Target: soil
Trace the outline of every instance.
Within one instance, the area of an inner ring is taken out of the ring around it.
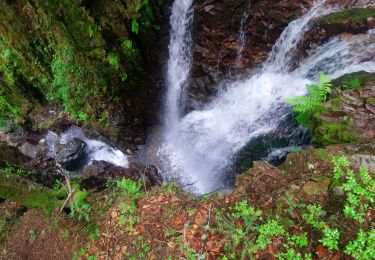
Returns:
[[[75,252],[81,245],[83,237],[79,225],[75,224],[70,218],[63,213],[55,212],[51,218],[46,216],[39,210],[31,209],[24,213],[17,223],[14,224],[5,243],[0,246],[0,259],[15,259],[33,259],[37,260],[44,259],[72,259],[73,252]],[[7,203],[2,203],[1,210],[3,211],[5,207],[12,207]]]

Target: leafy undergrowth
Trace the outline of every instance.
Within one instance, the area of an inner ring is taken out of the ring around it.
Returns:
[[[348,159],[343,156],[330,157],[322,150],[314,150],[317,160],[297,160],[304,165],[299,177],[276,187],[270,184],[266,190],[250,186],[258,181],[265,183],[270,179],[276,180],[280,170],[280,178],[286,178],[290,172],[289,167],[295,171],[298,165],[293,163],[293,158],[289,158],[281,169],[260,162],[271,170],[257,173],[256,179],[250,179],[247,188],[237,189],[231,194],[215,193],[198,197],[185,192],[175,184],[169,184],[144,191],[142,181],[136,182],[126,179],[110,182],[107,190],[99,194],[92,194],[83,205],[90,209],[79,218],[75,215],[64,220],[75,224],[75,230],[65,228],[55,232],[61,239],[66,238],[65,249],[73,259],[311,259],[373,259],[375,255],[375,232],[374,225],[375,181],[367,169],[363,168],[351,167]],[[308,153],[303,151],[296,153],[295,159]],[[330,184],[326,191],[321,189],[328,180]],[[29,230],[23,232],[31,239],[32,235]],[[243,177],[242,182],[248,180]],[[305,174],[304,169],[309,172]]]
[[[75,258],[94,259],[167,259],[248,259],[252,258],[273,259],[307,259],[328,257],[366,259],[373,259],[375,255],[375,236],[374,222],[375,182],[365,168],[361,168],[357,171],[352,170],[346,157],[333,157],[332,183],[337,187],[342,188],[345,195],[339,205],[333,203],[330,207],[315,201],[296,202],[288,191],[279,199],[287,202],[281,210],[276,209],[277,202],[255,206],[248,194],[235,192],[231,194],[216,193],[196,198],[184,192],[173,184],[143,192],[141,183],[136,183],[126,180],[117,183],[110,200],[112,204],[105,218],[99,223],[100,233],[97,240],[92,240],[79,252],[75,254]]]

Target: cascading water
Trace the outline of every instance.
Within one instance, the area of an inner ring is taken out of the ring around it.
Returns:
[[[167,82],[168,88],[167,99],[166,124],[167,128],[173,128],[166,132],[172,135],[174,132],[174,127],[178,124],[181,93],[183,85],[187,79],[191,65],[191,46],[192,41],[190,28],[193,18],[193,13],[192,6],[193,0],[178,0],[174,2],[172,9],[172,14],[170,19],[171,31],[171,37],[169,47],[169,56],[167,74]]]
[[[375,43],[375,34],[371,31],[362,37],[367,38],[366,44],[360,39],[350,39],[336,38],[321,47],[311,56],[301,63],[297,69],[290,71],[288,65],[292,58],[293,51],[303,35],[308,29],[311,20],[321,15],[329,12],[324,6],[325,0],[318,1],[309,12],[299,19],[290,23],[280,37],[259,73],[244,80],[231,83],[230,87],[218,94],[217,98],[200,111],[193,111],[180,119],[178,115],[182,85],[187,79],[191,62],[191,54],[187,49],[190,44],[190,35],[187,31],[192,18],[191,0],[176,0],[173,8],[169,66],[168,71],[168,86],[169,90],[164,141],[159,150],[159,156],[163,161],[162,169],[166,177],[175,177],[186,183],[192,183],[196,193],[208,193],[223,186],[222,176],[235,154],[250,140],[258,135],[267,133],[275,129],[283,119],[287,117],[290,111],[289,107],[285,105],[285,100],[294,96],[306,94],[306,85],[316,78],[320,71],[324,71],[332,78],[347,73],[363,70],[371,72],[375,71],[375,57],[369,56],[366,59],[359,54],[373,51]]]
[[[45,140],[50,156],[56,157],[56,145],[62,145],[66,144],[71,140],[77,138],[85,142],[87,145],[88,150],[87,153],[88,156],[87,161],[80,162],[81,166],[88,165],[95,161],[105,161],[117,166],[128,167],[128,157],[119,150],[115,149],[104,143],[100,141],[92,139],[87,138],[84,133],[82,129],[76,126],[72,126],[67,130],[59,135],[51,131],[46,135]]]
[[[238,43],[239,47],[237,53],[236,62],[237,66],[240,66],[241,61],[243,57],[243,52],[246,42],[246,38],[245,25],[249,17],[250,13],[251,5],[251,1],[249,1],[246,9],[243,15],[241,20],[239,32]]]

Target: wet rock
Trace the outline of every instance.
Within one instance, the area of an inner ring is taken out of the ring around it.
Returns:
[[[371,172],[375,173],[375,155],[370,155],[357,154],[350,156],[349,159],[353,166],[358,167],[356,168],[362,167],[366,168]]]
[[[338,198],[343,198],[341,197],[345,196],[345,192],[342,186],[335,186],[332,190],[334,196]]]
[[[8,165],[21,165],[31,160],[31,158],[23,154],[16,148],[8,145],[8,144],[0,142],[0,168],[6,167]]]
[[[328,193],[328,189],[331,182],[331,180],[327,179],[322,179],[324,180],[314,181],[308,181],[303,187],[303,191],[309,196],[316,196],[327,195]]]
[[[194,28],[195,40],[193,50],[193,62],[191,72],[191,81],[186,90],[187,106],[185,110],[189,110],[198,108],[213,99],[219,90],[226,86],[223,84],[218,83],[230,78],[234,75],[249,74],[249,72],[260,65],[267,57],[274,44],[283,30],[288,24],[292,20],[299,16],[310,6],[313,1],[307,0],[276,1],[270,0],[231,0],[225,1],[211,0],[209,1],[201,1],[196,4],[194,18]],[[241,60],[238,60],[238,50],[240,49],[239,32],[245,11],[249,13],[249,18],[243,23],[243,29],[246,37]]]
[[[290,115],[272,132],[258,136],[252,139],[238,152],[234,160],[234,168],[236,172],[242,172],[252,167],[254,161],[266,160],[268,162],[274,165],[280,165],[285,159],[288,153],[290,153],[295,147],[308,145],[310,141],[308,132],[307,130],[296,125],[295,120],[293,115]]]
[[[70,140],[65,144],[61,145],[61,146],[57,152],[56,157],[56,162],[60,163],[62,166],[68,170],[75,170],[80,168],[86,162],[88,154],[88,147],[86,143],[82,140],[78,138],[72,138],[74,139]]]
[[[90,189],[103,189],[105,186],[107,181],[111,179],[120,179],[125,178],[137,181],[141,178],[147,188],[149,188],[156,185],[160,185],[162,181],[161,177],[156,167],[152,165],[148,165],[146,166],[139,163],[131,162],[128,168],[120,167],[104,161],[93,161],[92,164],[85,166],[80,176],[81,178],[81,184],[83,188]]]
[[[350,8],[321,17],[314,21],[309,30],[303,37],[298,44],[294,54],[295,56],[294,64],[290,64],[294,69],[298,64],[298,63],[304,59],[319,46],[320,46],[335,36],[339,36],[343,38],[365,33],[369,30],[375,28],[375,22],[373,21],[375,17],[375,8],[357,8],[360,7],[367,7],[366,3],[353,3],[353,1],[346,3],[343,1],[336,1],[336,3],[328,3],[329,6],[341,8],[346,7],[353,7],[355,8]],[[368,56],[362,58],[366,60]]]
[[[40,151],[40,147],[36,145],[34,145],[28,142],[24,142],[19,148],[20,152],[25,155],[33,159],[37,157],[37,156]]]

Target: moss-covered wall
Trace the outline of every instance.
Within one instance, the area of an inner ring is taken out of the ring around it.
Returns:
[[[17,117],[21,123],[30,111],[37,109],[39,105],[48,103],[59,104],[68,112],[76,118],[85,121],[100,121],[104,123],[109,115],[108,104],[121,103],[124,96],[137,95],[149,86],[145,65],[146,60],[142,54],[140,39],[153,41],[158,30],[157,19],[160,4],[159,0],[128,0],[124,1],[116,0],[111,1],[103,0],[90,1],[72,0],[23,0],[7,1],[0,1],[0,116],[3,120],[7,116]]]

